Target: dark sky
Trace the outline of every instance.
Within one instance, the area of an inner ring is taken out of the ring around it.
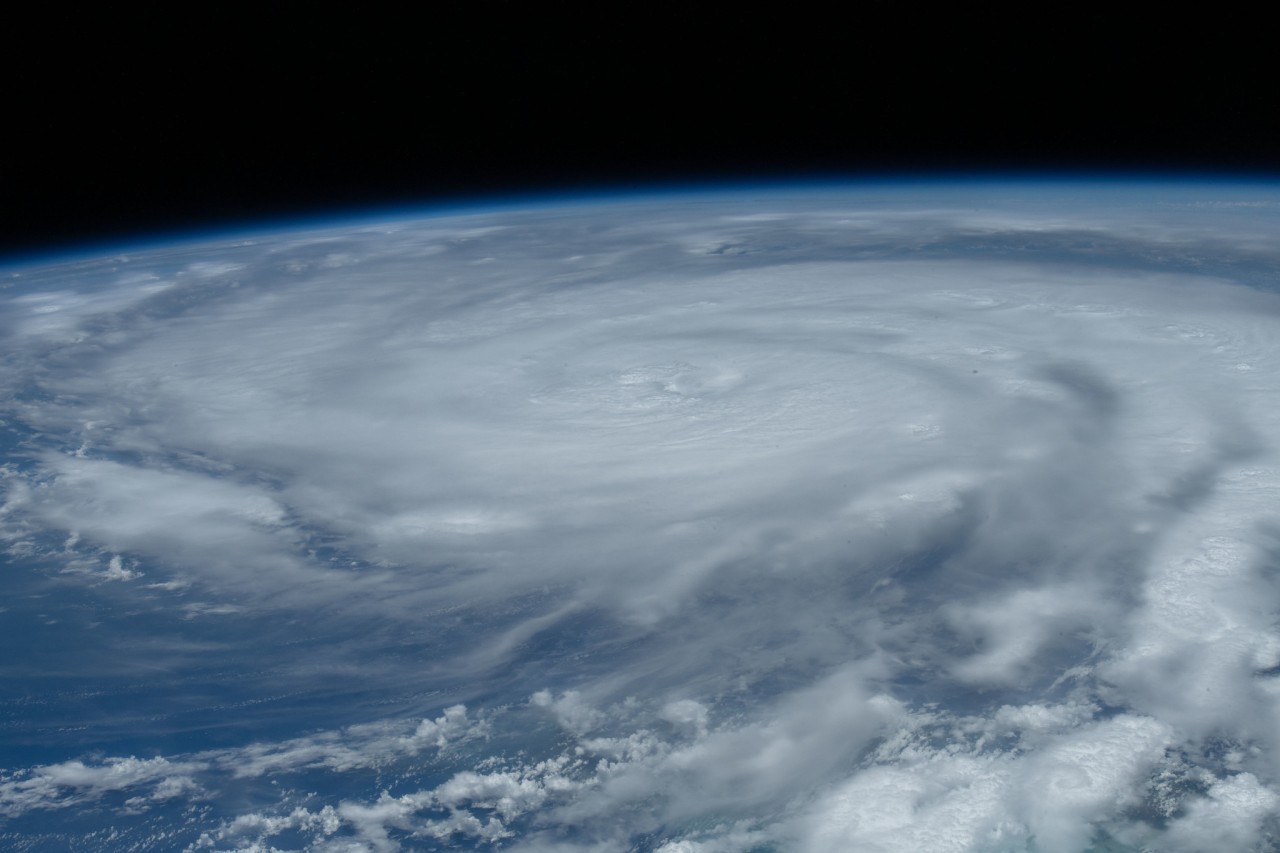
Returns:
[[[265,20],[218,19],[189,30],[130,29],[118,20],[79,20],[76,35],[10,59],[7,152],[0,160],[0,252],[8,253],[270,218],[522,192],[704,180],[968,170],[1280,170],[1280,121],[1265,83],[1273,75],[1245,38],[1200,36],[1169,45],[1142,31],[1090,33],[1086,40],[1029,35],[978,42],[965,35],[982,21],[932,21],[925,32],[914,12],[840,21],[737,21],[683,31],[678,11],[654,9],[623,20],[522,21],[502,5],[421,22],[298,22],[282,11]]]

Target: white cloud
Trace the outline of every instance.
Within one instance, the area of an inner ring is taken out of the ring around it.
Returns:
[[[113,555],[108,563],[107,569],[102,573],[102,577],[107,580],[120,581],[134,580],[142,575],[135,570],[126,568],[120,555]]]
[[[1045,645],[1056,635],[1086,631],[1100,621],[1107,621],[1117,615],[1104,594],[1096,589],[1082,588],[1075,584],[1018,590],[998,599],[957,605],[946,610],[948,618],[969,640],[980,644],[981,650],[961,660],[952,669],[954,675],[965,682],[1008,685],[1037,672],[1032,665]]]
[[[99,798],[106,794],[148,785],[154,786],[147,798],[154,800],[166,799],[199,789],[189,775],[207,768],[203,762],[195,761],[172,762],[162,757],[147,759],[122,757],[108,759],[102,763],[88,764],[78,760],[36,767],[10,776],[0,777],[0,814],[15,816],[37,809],[62,809]]]
[[[1080,727],[1031,758],[1017,788],[1022,812],[1039,849],[1052,853],[1066,853],[1088,848],[1099,822],[1140,801],[1139,782],[1158,764],[1174,739],[1171,728],[1149,718],[1125,716]]]
[[[832,792],[804,822],[805,830],[799,849],[813,851],[865,850],[880,853],[926,849],[940,851],[968,851],[1003,845],[1015,848],[1027,838],[1027,829],[1008,817],[1007,801],[1015,791],[1007,761],[980,757],[939,755],[905,766],[878,766],[861,772]]]
[[[464,706],[458,705],[446,709],[440,716],[415,722],[407,720],[385,720],[278,742],[257,743],[234,749],[201,754],[203,758],[241,778],[248,778],[319,767],[340,772],[383,764],[402,756],[415,756],[426,750],[446,750],[459,743],[487,737],[489,730],[488,720],[471,718]]]
[[[1163,848],[1172,851],[1218,849],[1253,849],[1264,839],[1264,824],[1274,821],[1280,798],[1274,791],[1260,784],[1256,777],[1248,773],[1242,773],[1214,783],[1208,790],[1206,796],[1194,799],[1187,805],[1186,814],[1173,821],[1169,831],[1162,841]]]

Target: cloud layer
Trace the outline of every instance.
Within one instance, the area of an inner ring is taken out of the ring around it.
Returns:
[[[0,797],[10,839],[55,839],[50,815],[74,813],[82,837],[126,839],[137,848],[380,850],[502,846],[522,850],[897,850],[1266,849],[1278,832],[1278,474],[1276,198],[1240,187],[1006,187],[707,196],[494,212],[179,248],[14,273],[4,294],[5,538],[14,738]]]

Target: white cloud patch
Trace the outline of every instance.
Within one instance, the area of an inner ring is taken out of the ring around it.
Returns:
[[[23,741],[57,748],[0,779],[0,811],[17,822],[95,802],[119,818],[174,819],[189,849],[399,850],[456,844],[524,850],[1035,850],[1265,848],[1277,843],[1280,496],[1280,413],[1270,379],[1280,367],[1274,212],[1193,192],[1046,202],[1027,192],[904,189],[890,198],[808,197],[515,211],[296,235],[33,272],[5,294],[4,420],[15,436],[0,522],[17,618],[67,631],[22,645],[69,696],[116,690],[63,651],[91,634],[122,671],[155,673],[128,694],[136,719],[114,710],[73,743],[21,710]],[[155,723],[153,758],[85,758],[85,742],[116,743],[140,718]],[[156,657],[171,636],[217,654]],[[62,721],[78,713],[71,700],[39,696]]]
[[[424,719],[414,725],[406,721],[381,721],[279,742],[252,744],[238,749],[206,754],[207,760],[236,777],[249,778],[303,769],[320,768],[340,772],[387,763],[399,756],[415,756],[425,750],[446,750],[458,743],[486,737],[489,723],[483,719],[470,719],[464,706],[451,706],[435,719]]]
[[[205,769],[206,765],[197,761],[172,762],[162,757],[143,759],[128,757],[109,759],[101,763],[89,764],[78,760],[37,767],[27,771],[0,777],[0,813],[9,816],[21,814],[34,809],[63,809],[96,799],[113,792],[142,788],[149,789],[145,799],[160,800],[182,795],[197,789],[189,774]]]
[[[135,570],[125,567],[124,563],[120,555],[113,555],[110,559],[106,568],[102,575],[104,579],[116,581],[126,581],[136,579],[142,575]]]
[[[1273,822],[1280,803],[1280,797],[1272,790],[1261,785],[1256,777],[1248,773],[1242,773],[1214,783],[1208,790],[1206,796],[1195,799],[1188,806],[1185,814],[1172,823],[1163,849],[1172,850],[1200,850],[1217,848],[1244,849],[1254,848],[1264,840],[1264,825]]]

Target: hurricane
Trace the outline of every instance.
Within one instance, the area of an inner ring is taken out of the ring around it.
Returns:
[[[0,546],[5,691],[0,696],[0,842],[9,850],[365,851],[466,850],[691,852],[1271,850],[1280,832],[1280,185],[1221,181],[1011,180],[721,188],[531,200],[210,235],[6,265],[0,295]]]

